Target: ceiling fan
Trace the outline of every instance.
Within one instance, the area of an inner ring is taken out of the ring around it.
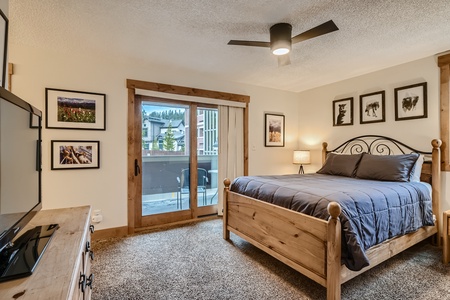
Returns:
[[[261,47],[267,47],[271,49],[272,53],[278,57],[278,66],[290,65],[290,60],[289,53],[293,44],[326,34],[335,31],[339,29],[334,22],[331,20],[292,37],[292,26],[287,23],[278,23],[270,27],[270,42],[234,40],[229,40],[228,45],[250,46]]]

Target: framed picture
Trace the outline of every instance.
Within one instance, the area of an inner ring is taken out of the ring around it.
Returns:
[[[0,9],[0,55],[1,67],[0,86],[5,87],[6,76],[7,54],[8,32],[8,20],[5,14]]]
[[[59,140],[51,140],[51,170],[83,169],[98,169],[100,166],[99,145],[99,141],[81,141]]]
[[[332,101],[333,102],[333,126],[340,126],[353,125],[353,97],[342,99]]]
[[[46,88],[46,128],[61,129],[103,130],[106,129],[106,94],[96,93],[84,92]]]
[[[395,95],[395,120],[397,121],[414,119],[423,118],[427,118],[427,82],[417,84],[396,88],[394,89]]]
[[[284,138],[285,140],[285,116],[280,114],[275,114],[265,113],[265,147],[284,147],[285,143]]]
[[[380,91],[378,92],[370,93],[368,94],[360,95],[360,124],[364,124],[381,122],[385,122],[385,91]]]

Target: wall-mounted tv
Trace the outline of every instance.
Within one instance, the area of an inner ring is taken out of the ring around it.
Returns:
[[[17,235],[42,207],[41,190],[41,121],[42,115],[40,111],[25,101],[6,90],[0,87],[0,281],[7,280],[30,275],[40,258],[37,254],[42,253],[48,243],[43,244],[40,238],[45,231],[46,236],[48,227],[34,229],[26,234],[22,230],[20,239],[14,240]],[[28,265],[35,261],[31,270],[19,270],[20,265]],[[28,246],[32,252],[28,253],[23,251]]]

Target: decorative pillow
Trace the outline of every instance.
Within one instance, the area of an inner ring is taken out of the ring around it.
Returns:
[[[362,154],[337,154],[332,152],[328,154],[328,155],[324,165],[317,173],[322,174],[337,175],[342,176],[353,177],[356,169],[361,159]]]
[[[414,166],[412,173],[411,180],[409,181],[416,182],[420,182],[420,179],[422,167],[424,160],[424,155],[420,154]]]
[[[396,155],[378,155],[364,154],[360,162],[356,173],[356,177],[364,179],[380,180],[385,181],[398,181],[405,182],[410,181],[413,169],[414,166],[419,156],[416,152],[412,154]]]

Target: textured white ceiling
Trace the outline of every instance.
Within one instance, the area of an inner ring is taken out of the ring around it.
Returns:
[[[213,78],[297,92],[360,75],[450,50],[450,0],[276,0],[90,0],[11,0],[9,10],[11,35],[16,43],[66,52],[84,52],[101,55],[106,52],[110,56],[125,59],[134,59],[162,67],[203,74]],[[269,41],[269,27],[275,23],[284,22],[292,24],[294,36],[331,19],[340,27],[338,31],[293,45],[290,65],[278,68],[277,61],[268,48],[230,46],[226,43],[231,39]]]

